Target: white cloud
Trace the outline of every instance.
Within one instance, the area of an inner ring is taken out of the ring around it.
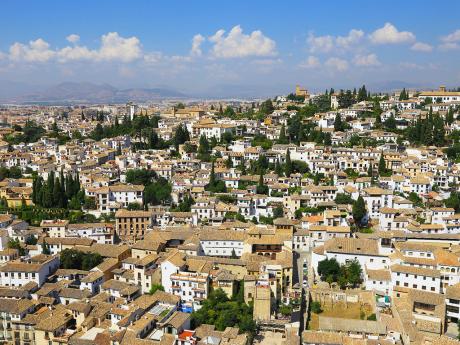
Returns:
[[[71,61],[88,60],[98,60],[98,55],[97,51],[91,50],[84,46],[76,46],[72,47],[68,46],[61,49],[57,52],[58,61],[62,63]]]
[[[367,55],[356,55],[353,60],[354,64],[357,66],[369,67],[373,66],[377,66],[381,65],[381,64],[376,54],[369,54]]]
[[[320,36],[314,36],[314,34],[310,33],[308,37],[307,41],[310,47],[310,52],[314,53],[317,52],[329,52],[333,50],[334,48],[334,37],[330,35]]]
[[[40,38],[34,41],[30,41],[28,44],[24,44],[16,42],[12,45],[9,50],[9,56],[11,60],[16,61],[39,62],[45,62],[51,60],[55,55],[55,51],[49,49],[50,45],[45,41]]]
[[[369,37],[372,43],[377,44],[389,44],[410,43],[415,41],[416,37],[412,32],[406,31],[399,31],[395,26],[388,22],[382,27],[378,29],[371,33]]]
[[[415,51],[424,52],[431,52],[433,49],[434,48],[430,45],[426,43],[421,42],[417,42],[413,44],[410,49]]]
[[[195,56],[200,56],[202,55],[201,44],[205,41],[205,37],[200,34],[197,34],[193,37],[192,42],[192,47],[190,53],[190,55]]]
[[[445,36],[441,37],[441,41],[444,42],[438,47],[442,50],[451,50],[460,49],[460,29],[457,29],[457,30]]]
[[[141,57],[142,51],[139,39],[136,37],[124,38],[120,36],[117,32],[111,32],[107,34],[102,36],[101,40],[102,44],[100,49],[98,53],[98,60],[119,60],[123,62],[128,62],[132,61]]]
[[[71,43],[76,43],[80,40],[80,36],[76,34],[71,34],[66,37],[66,40]]]
[[[258,30],[254,31],[248,35],[243,33],[242,28],[238,25],[231,29],[231,30],[226,37],[223,29],[217,31],[213,36],[209,37],[209,41],[214,43],[212,50],[213,56],[220,58],[239,58],[253,56],[271,56],[276,55],[276,43],[271,39]]]
[[[299,67],[303,68],[312,69],[317,67],[320,66],[320,62],[318,58],[314,56],[309,56],[307,59],[299,64]]]
[[[144,54],[144,62],[145,62],[150,65],[158,64],[163,58],[164,57],[162,53],[160,52],[150,52],[146,54]]]
[[[441,38],[442,41],[447,43],[448,42],[460,42],[460,29],[457,29],[457,30],[450,34]]]
[[[92,50],[84,46],[77,45],[67,46],[61,49],[55,50],[50,49],[49,43],[40,38],[27,44],[16,42],[10,47],[9,54],[10,60],[15,61],[40,62],[46,62],[55,59],[62,63],[70,61],[86,60],[101,61],[115,61],[130,62],[142,57],[142,49],[139,39],[136,37],[125,38],[120,36],[117,32],[111,32],[101,36],[101,44],[100,49]],[[78,42],[76,35],[71,35],[66,38],[74,43]]]
[[[361,40],[365,33],[361,30],[351,29],[348,35],[349,36],[338,36],[336,39],[336,43],[338,47],[342,47],[343,48],[348,49],[353,45],[357,44]]]
[[[330,35],[320,36],[316,36],[311,32],[306,40],[310,47],[310,52],[314,53],[319,52],[327,53],[335,49],[343,49],[348,50],[353,46],[360,42],[364,35],[364,32],[361,30],[353,29],[349,31],[348,36],[339,36],[335,37]]]
[[[329,58],[325,63],[325,66],[330,67],[328,68],[334,69],[338,71],[344,71],[348,69],[348,63],[347,61],[336,57],[331,57],[333,58]]]
[[[445,51],[451,50],[455,50],[460,49],[460,44],[453,42],[446,42],[448,43],[444,43],[438,46],[442,50],[447,50]]]

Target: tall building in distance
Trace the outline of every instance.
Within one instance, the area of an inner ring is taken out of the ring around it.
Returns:
[[[303,88],[299,85],[296,85],[296,90],[295,92],[296,96],[301,96],[305,98],[309,98],[309,94],[308,90]]]

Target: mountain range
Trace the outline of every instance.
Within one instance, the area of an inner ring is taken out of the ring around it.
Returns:
[[[144,88],[140,87],[121,89],[105,83],[99,84],[88,82],[64,82],[51,86],[36,85],[18,82],[6,81],[0,81],[0,103],[32,104],[104,104],[125,103],[129,101],[140,102],[157,101],[163,99],[222,99],[239,98],[243,99],[266,98],[281,94],[286,94],[293,91],[294,87],[288,84],[251,85],[247,84],[242,85],[236,84],[217,84],[201,90],[197,89],[189,90],[186,94],[167,86],[160,86],[152,88]],[[398,80],[367,83],[366,88],[372,92],[386,92],[404,88],[415,89],[430,89],[435,86],[428,83],[410,83]],[[313,92],[322,92],[312,87],[305,82],[305,86]]]
[[[57,104],[62,103],[124,103],[129,101],[144,102],[152,100],[165,99],[184,98],[188,96],[178,91],[167,88],[139,88],[119,89],[108,84],[97,84],[86,82],[65,82],[49,87],[29,87],[27,92],[20,92],[21,88],[17,87],[18,91],[14,93],[10,87],[10,92],[0,92],[0,100],[4,102],[21,103],[53,103]],[[9,89],[5,85],[2,89]]]

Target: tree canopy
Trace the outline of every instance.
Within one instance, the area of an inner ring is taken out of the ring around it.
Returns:
[[[214,325],[218,331],[222,331],[229,327],[238,327],[240,332],[247,332],[252,336],[255,334],[256,326],[255,322],[252,317],[253,313],[253,307],[244,303],[244,298],[241,292],[238,293],[230,300],[222,289],[217,289],[209,293],[208,298],[204,300],[200,309],[192,313],[192,327],[196,327],[204,323]],[[240,284],[240,289],[242,289],[242,284]]]
[[[68,269],[90,270],[101,263],[103,259],[101,255],[97,253],[86,253],[73,249],[64,249],[60,254],[60,262],[61,268]]]

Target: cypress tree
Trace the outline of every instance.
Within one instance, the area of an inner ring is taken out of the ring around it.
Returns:
[[[245,162],[244,158],[242,158],[241,163],[241,175],[245,175],[247,174]]]
[[[259,194],[268,194],[269,187],[264,184],[263,170],[262,172],[261,170],[259,177],[259,182],[256,188],[256,193]]]
[[[212,161],[211,171],[210,176],[209,184],[210,186],[214,186],[216,182],[215,173],[214,165],[214,161]]]
[[[287,139],[285,126],[284,124],[281,126],[280,133],[278,141],[278,144],[286,144],[288,143],[288,139]]]
[[[334,125],[334,131],[343,131],[344,128],[341,117],[339,113],[337,113],[335,118]]]
[[[282,176],[283,174],[283,170],[280,163],[278,159],[277,160],[275,164],[275,172],[278,176]]]
[[[379,174],[384,174],[386,171],[386,165],[385,160],[382,152],[380,158],[379,162],[378,169]]]
[[[52,207],[56,207],[61,208],[64,206],[63,203],[61,185],[59,179],[60,178],[56,178],[53,188],[53,203]]]
[[[362,196],[359,196],[357,200],[354,203],[352,209],[352,214],[355,221],[358,226],[360,226],[364,217],[366,214],[366,208],[364,200]]]
[[[292,172],[293,168],[290,156],[290,152],[289,149],[287,149],[286,154],[285,172],[285,175],[289,178]]]

